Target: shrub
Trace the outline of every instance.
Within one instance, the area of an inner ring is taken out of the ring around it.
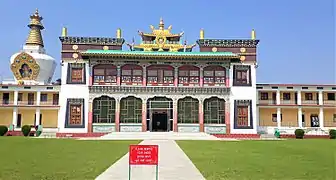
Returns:
[[[329,135],[330,139],[336,139],[336,129],[332,129],[329,131]]]
[[[8,131],[8,128],[5,126],[0,126],[0,136],[4,136]]]
[[[303,139],[305,133],[303,129],[296,129],[295,131],[295,135],[297,139]]]
[[[21,130],[24,136],[28,136],[30,134],[31,128],[29,125],[26,125],[22,126]]]

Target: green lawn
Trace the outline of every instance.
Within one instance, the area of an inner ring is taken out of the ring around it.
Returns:
[[[207,180],[332,180],[336,179],[336,140],[308,140],[267,141],[242,141],[236,142],[214,141],[178,141],[179,145],[194,163]]]
[[[138,144],[138,141],[82,141],[70,139],[39,139],[20,137],[0,137],[0,180],[28,180],[32,179],[37,180],[43,179],[44,180],[63,180],[61,179],[82,180],[93,179],[101,173],[126,153],[127,153],[129,144]]]

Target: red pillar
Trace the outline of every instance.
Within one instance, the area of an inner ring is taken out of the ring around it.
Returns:
[[[120,100],[116,99],[116,103],[115,116],[115,126],[116,132],[120,132]]]
[[[177,104],[177,100],[173,100],[173,130],[174,132],[178,132],[178,119]]]
[[[204,117],[203,104],[203,100],[199,100],[199,120],[200,128],[200,132],[204,132]]]
[[[117,85],[120,86],[121,84],[121,67],[119,66],[117,66]]]
[[[89,81],[89,86],[92,86],[93,84],[93,79],[91,75],[90,74]]]
[[[226,87],[229,87],[230,85],[230,71],[229,66],[226,70],[226,80],[225,78],[226,82]]]
[[[200,77],[199,81],[200,83],[200,87],[203,87],[204,83],[204,79],[203,68],[200,68],[200,74],[199,79]]]
[[[142,132],[146,132],[147,130],[147,104],[146,99],[141,100],[143,101],[142,104]]]
[[[178,87],[178,67],[175,67],[174,70],[174,86],[177,87]]]
[[[225,102],[225,116],[226,130],[226,134],[230,134],[230,102]]]
[[[92,113],[92,104],[93,103],[89,102],[89,106],[88,117],[88,133],[89,133],[93,132],[92,125],[93,114]]]
[[[147,85],[147,80],[146,82],[147,78],[147,71],[146,73],[147,69],[146,71],[146,66],[143,66],[143,71],[142,75],[143,73],[143,78],[142,85],[145,86]]]

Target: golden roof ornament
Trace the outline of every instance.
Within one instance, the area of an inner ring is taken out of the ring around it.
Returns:
[[[196,46],[196,44],[190,45],[183,44],[180,40],[181,38],[184,34],[184,32],[178,33],[180,34],[175,34],[171,33],[172,28],[171,24],[167,29],[165,29],[165,25],[163,20],[164,19],[160,18],[159,26],[157,30],[153,25],[150,25],[151,33],[145,33],[141,31],[138,31],[138,34],[141,36],[142,40],[141,44],[137,45],[134,45],[134,41],[132,44],[128,43],[127,44],[130,48],[131,50],[152,51],[167,51],[171,52],[186,51],[191,51],[194,46]]]
[[[30,16],[30,22],[28,26],[30,29],[30,31],[28,37],[26,41],[26,45],[39,45],[43,47],[44,47],[43,41],[41,33],[41,29],[42,31],[44,28],[41,22],[43,19],[39,14],[38,10],[37,8],[34,14]]]
[[[256,34],[255,29],[252,29],[251,35],[251,39],[254,40],[256,39]]]

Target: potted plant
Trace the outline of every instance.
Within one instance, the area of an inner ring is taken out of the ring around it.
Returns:
[[[7,126],[0,126],[0,136],[4,136],[8,131],[8,130]]]
[[[25,126],[22,126],[21,130],[24,136],[29,136],[29,135],[31,131],[31,126],[27,125],[23,125]]]
[[[303,129],[296,129],[295,132],[296,139],[303,139],[305,133]]]
[[[336,139],[336,129],[330,129],[329,131],[329,135],[330,139]]]

